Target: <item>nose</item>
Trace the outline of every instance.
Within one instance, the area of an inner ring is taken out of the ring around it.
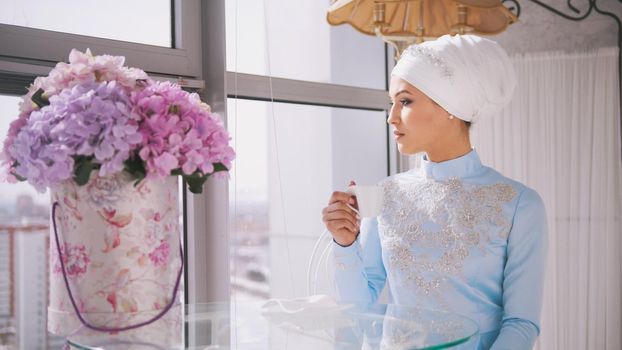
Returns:
[[[389,109],[389,116],[387,120],[387,123],[391,125],[396,124],[399,122],[399,112],[397,106],[396,108],[396,104],[394,104],[391,107],[390,111]]]

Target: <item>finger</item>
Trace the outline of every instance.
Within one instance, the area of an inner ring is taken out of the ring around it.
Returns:
[[[327,212],[323,214],[323,218],[327,218],[332,220],[337,219],[348,219],[355,223],[359,222],[361,219],[360,215],[354,212],[350,209],[339,209],[337,210],[327,211]]]
[[[343,211],[335,211],[337,212],[332,212],[327,214],[323,216],[323,222],[327,222],[335,220],[347,220],[353,224],[353,225],[358,226],[359,222],[357,218]]]
[[[349,202],[350,205],[354,207],[358,212],[359,208],[358,203],[358,198],[355,196],[353,196],[352,199],[353,200]]]
[[[329,200],[329,205],[338,202],[345,202],[343,203],[350,202],[352,205],[355,202],[352,195],[346,192],[334,191],[331,196]]]
[[[337,202],[333,204],[332,204],[326,208],[326,210],[325,214],[338,211],[344,211],[355,217],[356,219],[360,219],[359,213],[356,211],[358,210],[355,206],[353,211],[353,207],[349,204],[348,204],[341,202]]]
[[[352,234],[356,234],[358,231],[358,227],[350,222],[351,221],[343,219],[339,219],[337,220],[329,220],[327,226],[332,229],[329,230],[332,232],[337,231],[341,229],[345,229],[347,230]]]

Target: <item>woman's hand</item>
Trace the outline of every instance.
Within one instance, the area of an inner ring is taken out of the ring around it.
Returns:
[[[329,200],[329,205],[322,210],[323,220],[327,229],[332,235],[335,241],[342,246],[350,246],[356,239],[360,229],[360,216],[347,205],[352,206],[358,210],[358,206],[356,201],[356,197],[345,192],[334,191]],[[351,181],[349,186],[355,185],[354,181]]]

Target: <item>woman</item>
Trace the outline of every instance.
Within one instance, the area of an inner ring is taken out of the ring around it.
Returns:
[[[343,192],[334,192],[323,212],[323,219],[334,240],[335,281],[341,302],[375,302],[388,280],[390,297],[393,303],[450,311],[468,316],[479,324],[480,336],[477,349],[531,349],[540,331],[539,317],[541,308],[547,245],[547,228],[544,204],[535,191],[483,165],[469,141],[469,127],[479,117],[493,116],[510,102],[516,84],[515,73],[505,51],[494,41],[471,35],[446,35],[436,40],[409,47],[393,69],[389,93],[392,103],[388,123],[392,126],[400,153],[409,155],[425,151],[422,167],[387,178],[381,182],[385,192],[382,212],[377,218],[360,220],[348,204],[356,205],[355,197]]]

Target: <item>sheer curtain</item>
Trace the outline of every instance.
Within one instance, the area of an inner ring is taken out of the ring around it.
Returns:
[[[550,228],[548,261],[541,334],[537,349],[622,349],[621,295],[622,215],[620,120],[618,84],[617,48],[607,48],[594,51],[571,53],[552,52],[520,55],[513,58],[520,82],[512,102],[497,119],[484,120],[474,125],[472,133],[472,142],[480,154],[483,163],[537,190],[545,202]]]

